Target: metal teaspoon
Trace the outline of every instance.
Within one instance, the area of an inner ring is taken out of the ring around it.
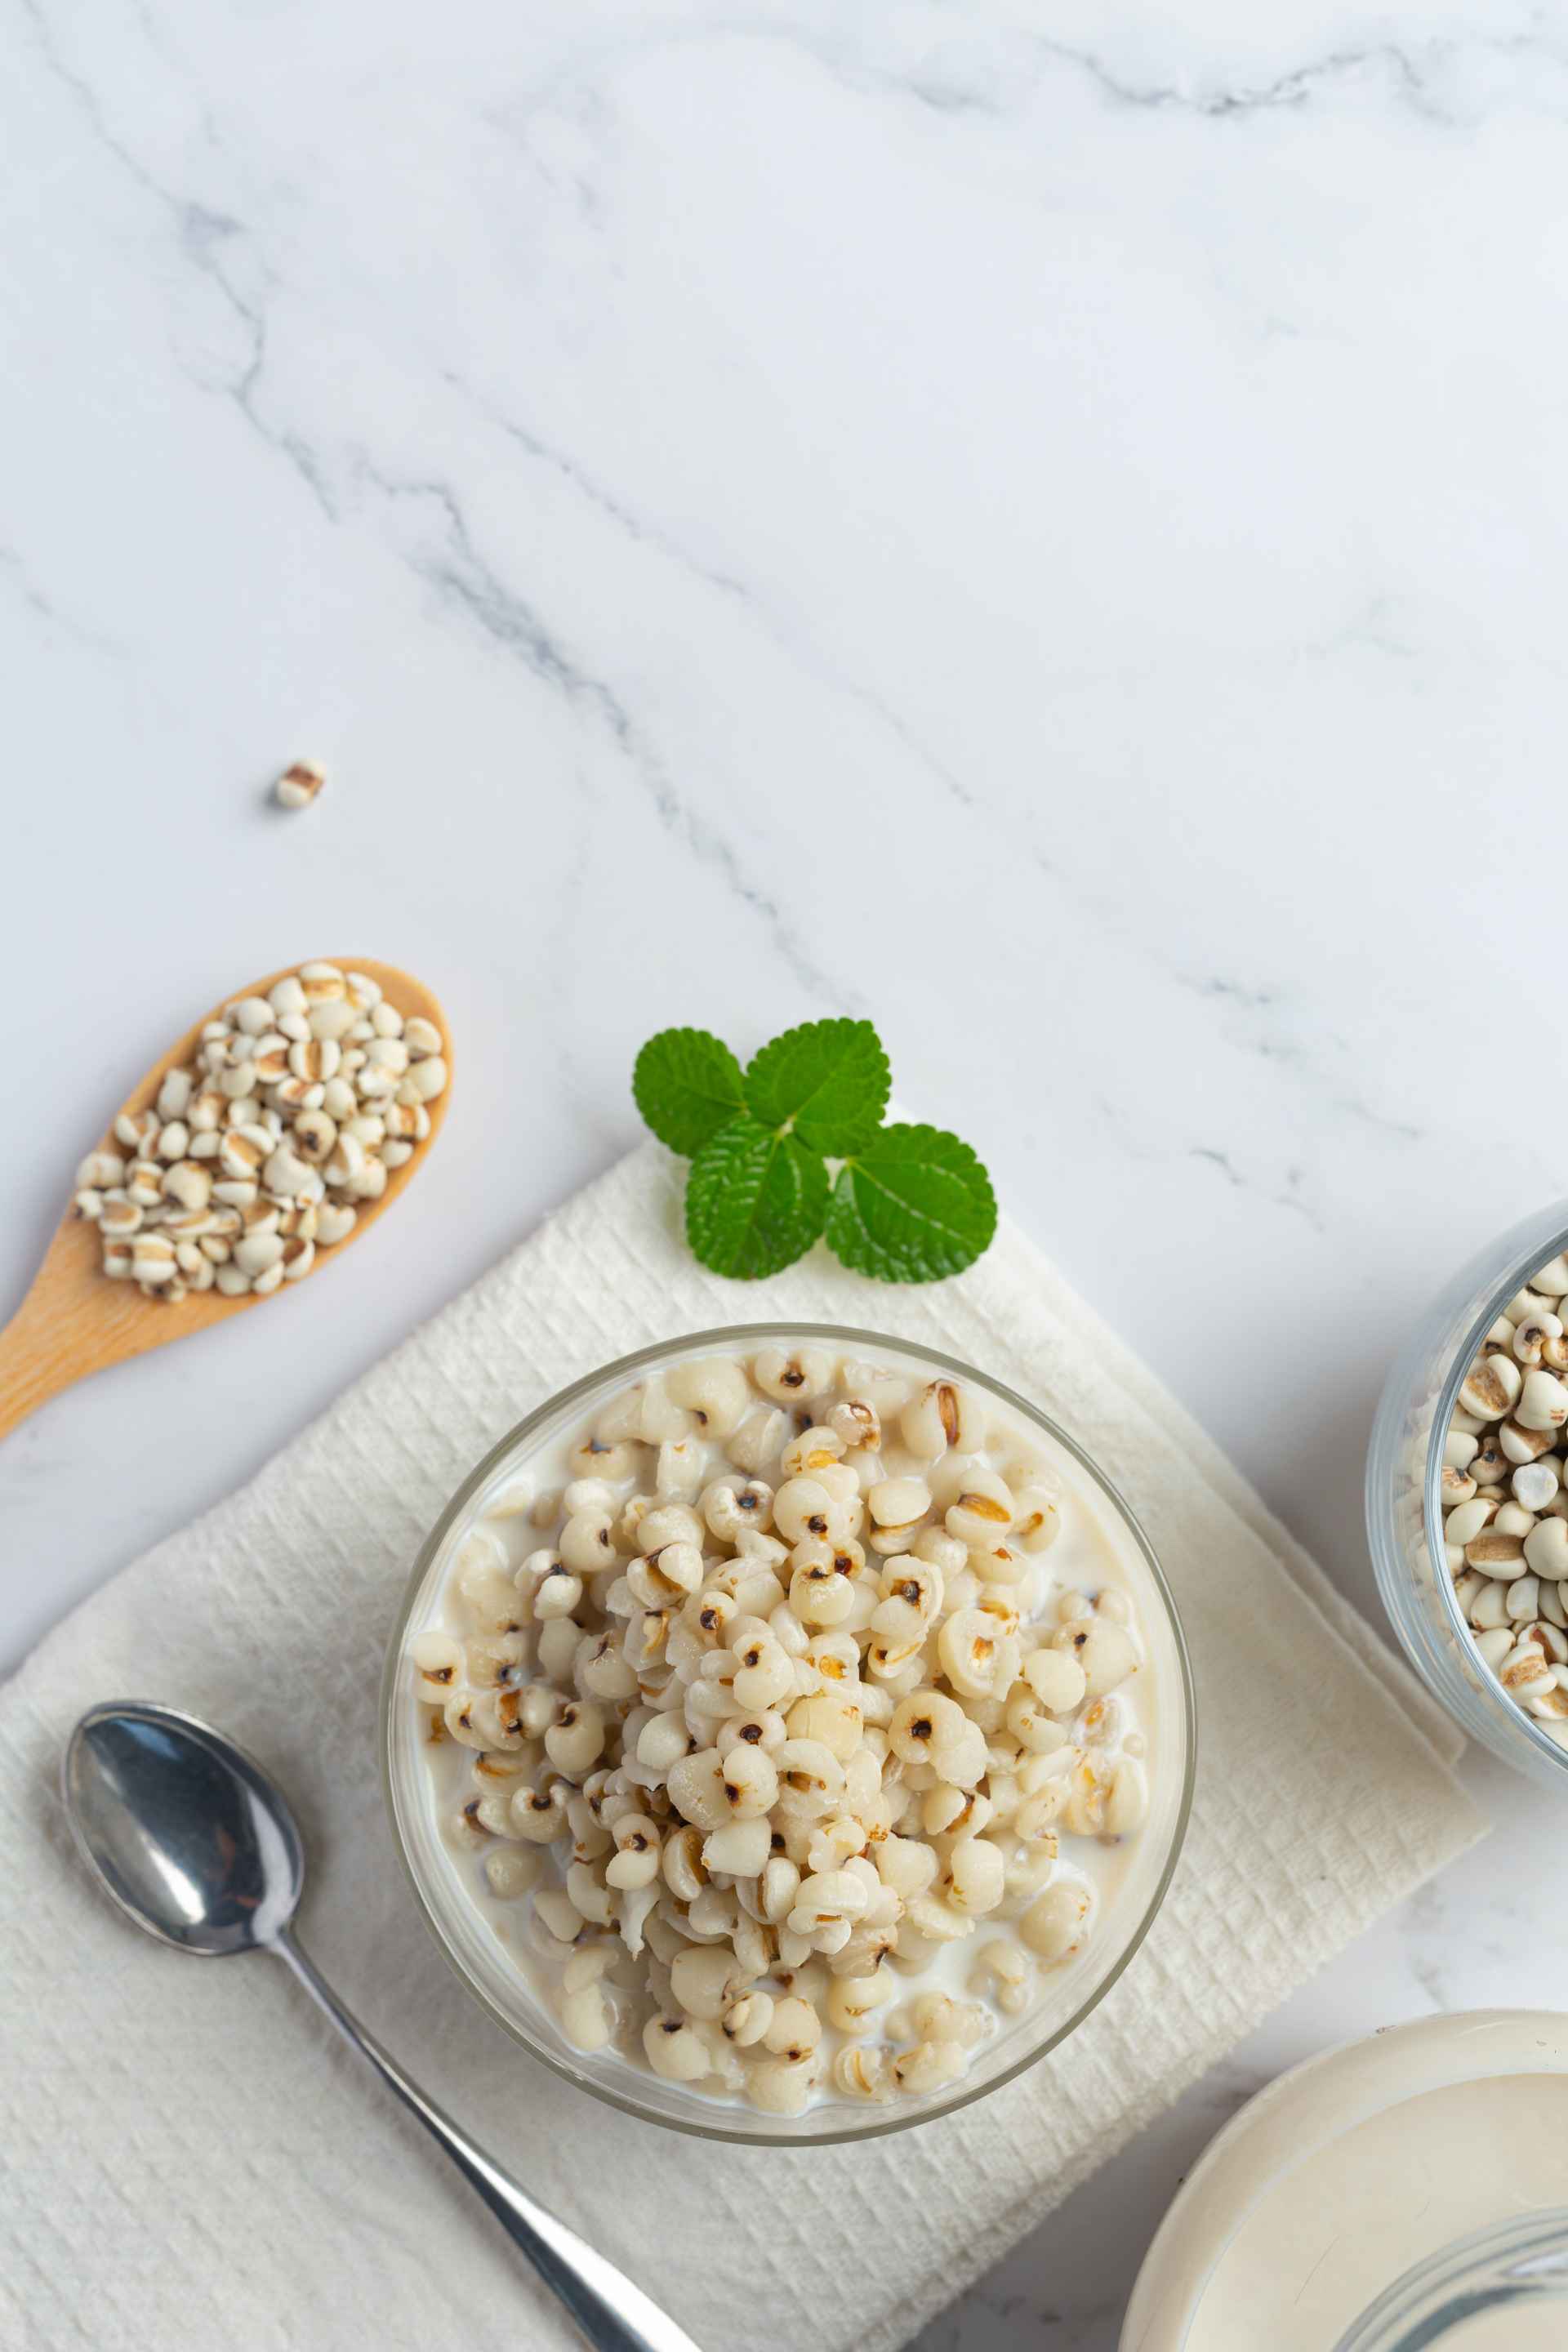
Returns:
[[[304,1856],[300,1832],[281,1794],[252,1759],[221,1735],[189,1715],[155,1704],[115,1701],[89,1709],[70,1737],[62,1773],[64,1802],[77,1845],[113,1900],[139,1927],[180,1950],[208,1958],[266,1950],[283,1959],[348,2042],[362,2054],[447,2154],[598,2352],[698,2352],[690,2338],[638,2288],[525,2191],[421,2091],[334,1995],[292,1937],[291,1924],[303,1887]]]

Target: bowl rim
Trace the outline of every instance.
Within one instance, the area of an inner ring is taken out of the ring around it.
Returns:
[[[597,1366],[541,1402],[495,1444],[463,1480],[426,1537],[405,1583],[386,1646],[378,1706],[378,1762],[395,1851],[426,1926],[468,1994],[527,2053],[565,2082],[636,2119],[701,2139],[790,2150],[879,2137],[955,2113],[1017,2079],[1076,2032],[1105,2000],[1140,1950],[1165,1900],[1185,1845],[1194,1799],[1197,1749],[1196,1695],[1189,1649],[1170,1584],[1145,1530],[1114,1483],[1075,1438],[1040,1407],[979,1368],[927,1343],[851,1325],[779,1318],[678,1333]],[[447,1935],[414,1863],[404,1832],[393,1762],[393,1731],[408,1622],[428,1570],[450,1530],[495,1472],[539,1424],[611,1380],[634,1376],[679,1349],[753,1346],[773,1338],[794,1340],[818,1339],[913,1355],[993,1394],[1061,1445],[1121,1518],[1151,1575],[1174,1650],[1183,1714],[1182,1783],[1164,1860],[1143,1910],[1112,1964],[1066,2021],[1001,2072],[978,2085],[961,2078],[947,2095],[912,2113],[869,2105],[863,2116],[836,2101],[820,2108],[823,2116],[851,2116],[857,2119],[785,2133],[728,2121],[731,2109],[715,2099],[712,2116],[671,2115],[570,2063],[546,2048],[473,1977]]]
[[[1568,1750],[1552,1739],[1526,1710],[1508,1696],[1476,1646],[1474,1631],[1461,1611],[1447,1561],[1440,1486],[1447,1436],[1460,1390],[1489,1331],[1521,1288],[1528,1286],[1530,1275],[1568,1250],[1568,1227],[1555,1224],[1543,1252],[1538,1241],[1527,1250],[1514,1250],[1506,1272],[1477,1311],[1457,1349],[1437,1394],[1424,1469],[1423,1523],[1430,1571],[1452,1633],[1472,1654],[1483,1685],[1475,1694],[1512,1737],[1522,1733],[1531,1750],[1560,1775],[1568,1770]]]

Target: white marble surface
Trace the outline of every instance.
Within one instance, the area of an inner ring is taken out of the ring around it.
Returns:
[[[131,1554],[221,1496],[367,1363],[632,1138],[627,1066],[653,1025],[710,1023],[744,1050],[790,1021],[838,1009],[876,1014],[904,1098],[980,1145],[1010,1206],[1198,1412],[1352,1593],[1373,1606],[1357,1494],[1367,1413],[1398,1336],[1453,1262],[1563,1186],[1563,525],[1562,172],[1568,110],[1568,12],[1501,0],[1482,19],[1447,0],[1132,5],[580,0],[548,7],[20,0],[0,88],[9,366],[0,374],[7,1066],[17,1097],[0,1167],[0,1284],[19,1297],[75,1160],[127,1081],[203,1003],[288,956],[355,950],[414,966],[446,997],[461,1070],[446,1140],[405,1204],[347,1266],[242,1326],[101,1379],[42,1412],[0,1454],[0,1625],[10,1659]],[[1173,2185],[1217,2121],[1284,2062],[1430,2006],[1559,1999],[1567,1912],[1551,1803],[1478,1762],[1499,1835],[1309,1990],[925,2338],[924,2352],[1110,2352],[1129,2280]],[[268,773],[306,751],[331,763],[326,798],[297,819],[263,804]]]

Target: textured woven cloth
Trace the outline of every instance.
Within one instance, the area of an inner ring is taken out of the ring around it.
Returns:
[[[1445,1722],[1206,1439],[1014,1227],[967,1276],[927,1291],[880,1288],[815,1256],[771,1283],[742,1288],[706,1275],[679,1243],[679,1170],[650,1144],[608,1172],[383,1364],[225,1506],[147,1554],[56,1631],[0,1697],[0,2339],[11,2352],[275,2352],[497,2341],[555,2350],[577,2341],[467,2191],[272,1963],[186,1961],[136,1935],[88,1883],[70,1848],[55,1790],[60,1748],[79,1710],[106,1696],[157,1696],[213,1718],[270,1764],[297,1804],[312,1855],[301,1937],[330,1979],[431,2090],[542,2196],[670,2308],[706,2352],[888,2352],[956,2294],[1334,1951],[1479,1832],[1479,1818],[1450,1774],[1458,1744]],[[531,2062],[467,1998],[416,1915],[391,1847],[374,1759],[382,1648],[417,1545],[461,1475],[511,1423],[565,1380],[619,1352],[686,1329],[774,1315],[856,1322],[950,1349],[1033,1396],[1086,1443],[1142,1516],[1173,1585],[1196,1664],[1201,1727],[1198,1801],[1175,1885],[1142,1953],[1086,2027],[1047,2062],[958,2116],[867,2147],[781,2153],[705,2147],[604,2110]]]

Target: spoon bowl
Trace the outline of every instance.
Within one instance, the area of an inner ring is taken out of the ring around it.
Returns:
[[[162,1705],[124,1700],[94,1706],[80,1719],[68,1741],[62,1769],[62,1795],[72,1835],[83,1858],[120,1910],[157,1940],[199,1957],[226,1957],[262,1948],[282,1959],[345,2041],[374,2066],[384,2083],[449,2157],[575,2322],[595,2352],[698,2352],[690,2338],[643,2291],[542,2205],[422,2091],[335,1995],[292,1937],[291,1921],[303,1888],[304,1852],[298,1827],[283,1796],[251,1757],[199,1719]]]
[[[191,1293],[175,1304],[145,1296],[134,1281],[108,1279],[101,1268],[101,1239],[97,1225],[68,1211],[17,1312],[0,1332],[0,1437],[58,1391],[96,1370],[202,1330],[267,1302],[252,1294],[231,1297],[215,1289]],[[397,1199],[423,1165],[438,1135],[451,1096],[451,1082],[427,1107],[431,1131],[403,1167],[390,1171],[381,1197],[361,1203],[353,1229],[342,1242],[318,1251],[307,1281],[346,1253]],[[260,995],[300,968],[297,961],[228,993],[174,1044],[144,1075],[119,1108],[134,1118],[153,1104],[167,1072],[195,1058],[205,1023],[240,997]],[[440,1030],[449,1070],[452,1059],[450,1030],[439,1003],[428,987],[396,967],[353,956],[329,959],[345,971],[362,972],[381,986],[384,995],[405,1017],[422,1015]],[[117,1113],[110,1112],[94,1142],[110,1134]],[[286,1284],[270,1303],[275,1305],[295,1284]]]
[[[62,1793],[78,1849],[121,1910],[145,1931],[187,1953],[224,1958],[274,1943],[297,1907],[303,1884],[304,1854],[300,1832],[286,1801],[249,1757],[195,1719],[169,1708],[135,1702],[113,1702],[93,1708],[78,1724],[65,1754]]]

